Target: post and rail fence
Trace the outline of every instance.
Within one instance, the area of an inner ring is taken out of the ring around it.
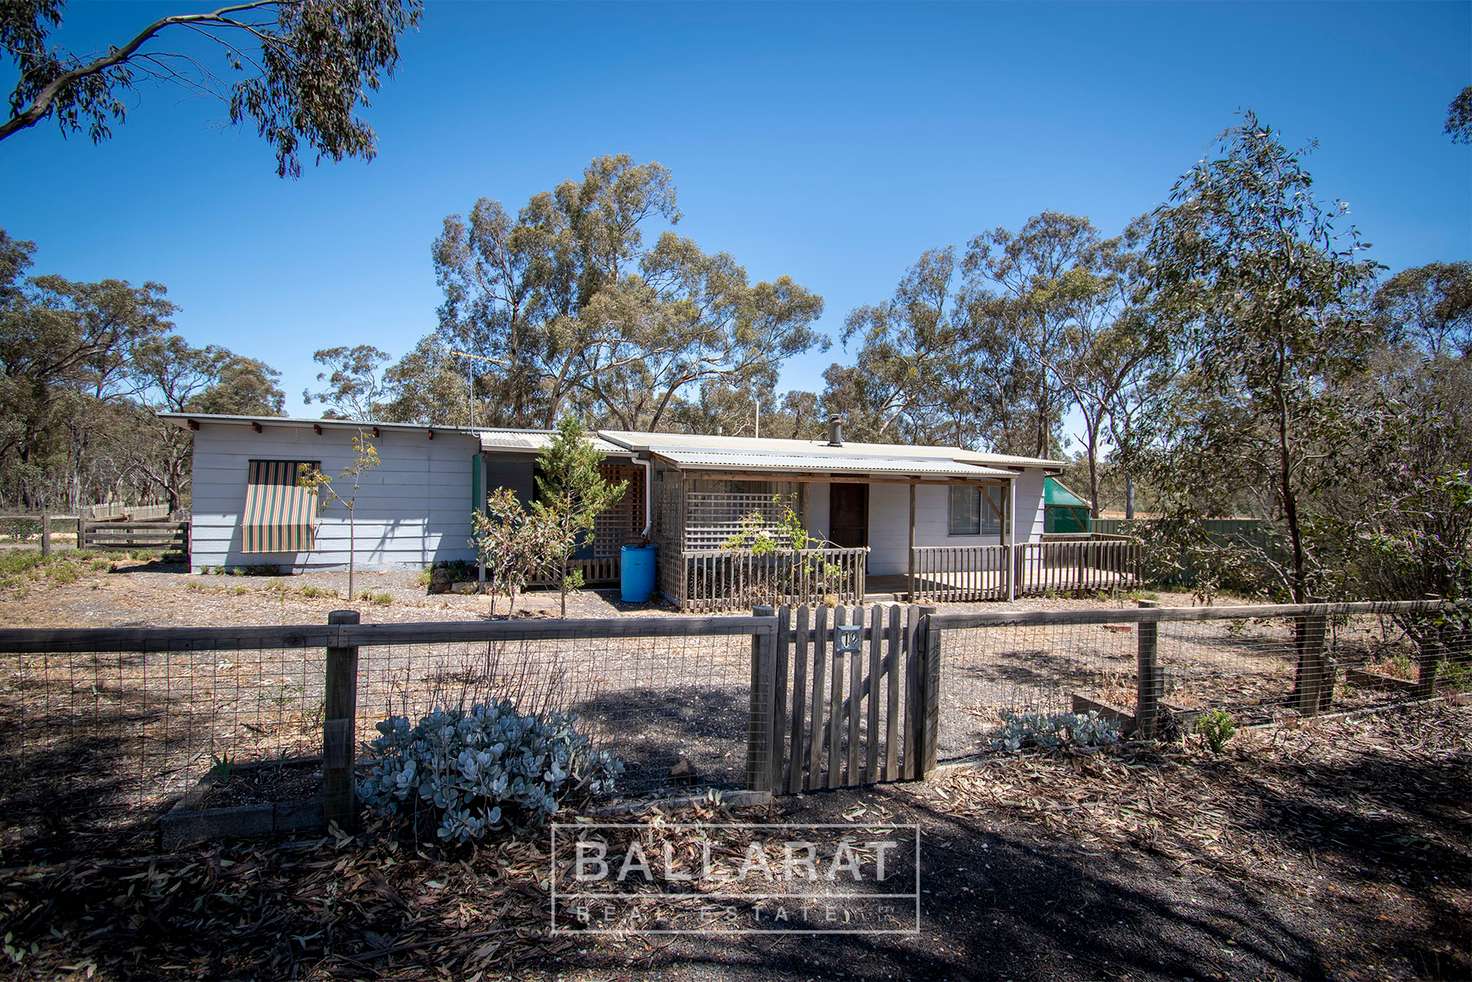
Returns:
[[[939,762],[993,750],[1009,719],[1083,713],[1113,721],[1123,736],[1173,736],[1207,709],[1226,709],[1243,725],[1455,695],[1472,674],[1472,619],[1465,607],[1433,601],[1336,604],[955,611],[899,604],[759,606],[749,615],[362,624],[354,611],[334,612],[327,624],[196,628],[0,629],[0,721],[14,737],[0,748],[0,804],[18,825],[44,831],[72,812],[115,830],[120,814],[157,816],[219,764],[320,758],[324,815],[348,828],[357,816],[353,773],[378,721],[397,714],[411,719],[466,699],[509,698],[525,711],[573,712],[595,743],[624,759],[629,794],[701,786],[789,794],[924,778]]]
[[[114,520],[93,522],[83,520],[78,525],[78,547],[84,549],[155,549],[179,555],[188,555],[190,547],[190,521],[148,521]]]

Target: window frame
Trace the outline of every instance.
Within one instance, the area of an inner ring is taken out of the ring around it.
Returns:
[[[983,522],[981,512],[980,488],[974,485],[953,485],[948,488],[947,535],[953,537],[974,537],[982,534]],[[975,521],[975,528],[968,526],[958,528],[957,517],[958,496],[971,492],[972,500],[972,511]]]
[[[947,520],[947,537],[976,537],[996,535],[1000,538],[1005,531],[1006,497],[1006,485],[985,485],[968,484],[964,485],[951,485],[948,489]],[[956,506],[957,492],[972,492],[976,519],[974,530],[969,525],[959,531],[956,520]],[[993,495],[993,488],[997,493],[993,501],[1001,515],[995,515],[982,498]]]

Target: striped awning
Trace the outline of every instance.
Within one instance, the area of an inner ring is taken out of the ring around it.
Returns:
[[[244,510],[242,516],[242,552],[249,553],[299,552],[313,549],[317,520],[317,491],[299,487],[297,482],[301,465],[318,466],[315,461],[250,460]]]

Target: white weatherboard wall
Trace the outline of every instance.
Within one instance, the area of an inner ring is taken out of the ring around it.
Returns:
[[[908,572],[909,516],[909,485],[876,483],[870,485],[869,516],[869,540],[871,551],[867,571],[872,575],[902,574]],[[917,546],[955,546],[999,544],[1002,540],[997,534],[955,536],[948,534],[949,486],[940,484],[921,484],[916,486],[916,518],[915,541]],[[1044,530],[1043,470],[1027,469],[1016,478],[1018,542],[1039,541]]]
[[[438,431],[432,440],[424,430],[386,430],[372,440],[380,455],[380,466],[363,474],[357,499],[356,564],[361,569],[420,567],[443,561],[472,560],[469,517],[472,506],[471,462],[479,446],[474,437]],[[315,550],[298,553],[242,553],[240,517],[244,505],[248,462],[253,459],[317,460],[326,474],[335,476],[353,460],[351,427],[326,427],[320,436],[309,427],[264,425],[261,434],[246,426],[205,422],[194,435],[191,536],[191,569],[197,573],[207,567],[270,565],[294,570],[346,568],[348,558],[349,529],[344,508],[334,503],[320,511]],[[350,479],[339,484],[347,496]]]

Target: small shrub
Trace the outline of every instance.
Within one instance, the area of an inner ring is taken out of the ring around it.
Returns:
[[[196,581],[188,581],[185,585],[186,590],[198,592],[205,590],[204,585]]]
[[[1001,716],[1002,729],[992,742],[993,749],[1018,750],[1026,746],[1036,746],[1052,749],[1067,745],[1080,746],[1104,746],[1119,743],[1120,735],[1118,724],[1092,710],[1086,714],[1063,713],[1049,714],[1004,711]]]
[[[393,596],[385,591],[364,591],[359,594],[361,600],[381,606],[387,606],[393,603]]]
[[[302,597],[310,599],[327,598],[335,598],[339,596],[338,592],[332,589],[324,588],[313,585],[306,585],[301,588],[299,592]]]
[[[276,566],[264,564],[253,564],[255,565],[223,567],[223,575],[236,576],[268,576],[272,577],[286,575]]]
[[[1195,733],[1200,736],[1213,754],[1220,754],[1229,740],[1235,735],[1237,729],[1232,715],[1224,709],[1212,709],[1197,718],[1194,728]]]
[[[9,575],[23,574],[31,571],[42,564],[42,558],[39,551],[16,550],[0,553],[0,572]]]
[[[1409,656],[1403,652],[1398,652],[1391,656],[1383,658],[1369,666],[1371,670],[1377,673],[1404,680],[1415,680],[1415,669]]]
[[[508,699],[461,709],[436,709],[411,727],[407,717],[397,715],[376,725],[380,735],[369,745],[369,773],[357,786],[364,802],[381,815],[406,817],[416,823],[421,812],[432,816],[442,841],[459,844],[477,840],[494,830],[505,829],[515,833],[539,828],[567,801],[612,791],[624,765],[608,751],[593,751],[589,738],[577,730],[573,716],[555,712],[521,715]]]
[[[1472,690],[1472,664],[1448,660],[1444,660],[1438,663],[1436,678],[1439,684],[1457,692],[1463,692]]]
[[[229,589],[229,591],[232,595],[239,596],[247,594],[251,592],[251,588],[244,586],[236,586]]]
[[[227,751],[219,755],[211,754],[211,766],[207,774],[218,783],[223,784],[228,783],[233,776],[236,768],[236,762],[234,757]]]

